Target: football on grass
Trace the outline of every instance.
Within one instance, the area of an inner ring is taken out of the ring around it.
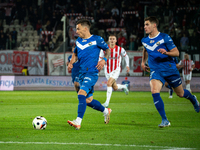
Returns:
[[[47,124],[47,120],[42,116],[39,116],[35,117],[32,123],[33,127],[37,130],[42,130],[46,128]]]

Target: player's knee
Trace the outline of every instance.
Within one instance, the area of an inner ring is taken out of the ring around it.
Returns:
[[[181,99],[183,97],[184,93],[176,93],[178,97],[179,96]]]
[[[112,85],[112,83],[111,82],[107,82],[107,87],[111,87]]]
[[[160,91],[153,89],[151,91],[152,94],[159,93],[160,93]]]
[[[89,98],[86,99],[86,103],[91,103],[93,99],[89,97]]]
[[[85,95],[86,96],[87,95],[86,91],[85,91],[81,89],[80,89],[78,93],[78,95]]]

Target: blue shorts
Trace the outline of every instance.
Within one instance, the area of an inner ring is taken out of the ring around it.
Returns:
[[[96,73],[87,72],[89,73],[84,73],[79,75],[80,90],[81,89],[85,91],[86,91],[87,95],[86,98],[88,98],[92,96],[93,96],[94,90],[94,86],[96,83],[98,79],[98,73],[94,72]]]
[[[179,73],[178,70],[171,72],[173,71],[157,71],[151,70],[150,75],[150,82],[153,79],[160,80],[163,84],[164,85],[166,81],[171,87],[175,88],[182,84],[181,78]]]

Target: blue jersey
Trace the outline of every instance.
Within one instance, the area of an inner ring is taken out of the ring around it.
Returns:
[[[148,37],[144,37],[141,41],[143,45],[147,51],[148,55],[148,64],[151,70],[157,70],[164,71],[173,70],[177,70],[175,60],[174,62],[173,57],[163,54],[162,55],[159,51],[158,53],[158,49],[162,48],[166,50],[166,51],[170,51],[172,49],[176,47],[173,42],[173,41],[169,35],[164,33],[160,33],[159,31],[159,33],[156,37],[152,38]]]
[[[80,68],[79,73],[95,72],[98,73],[98,69],[96,68],[97,62],[98,64],[100,50],[103,49],[105,51],[107,49],[109,49],[108,45],[107,45],[102,37],[96,35],[92,35],[91,37],[87,39],[83,39],[79,37],[76,41],[76,46],[74,50],[74,53],[76,53],[80,64]]]
[[[73,74],[77,74],[79,71],[79,64],[80,66],[79,61],[77,61],[73,64],[72,73]],[[70,63],[72,56],[71,54],[68,58],[68,63],[69,61]]]
[[[172,57],[172,58],[177,65],[179,62],[179,61],[177,57]]]

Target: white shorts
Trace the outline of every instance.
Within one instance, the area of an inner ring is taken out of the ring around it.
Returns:
[[[192,72],[189,73],[191,74],[189,74],[184,75],[183,73],[183,79],[184,81],[191,80],[192,74]]]
[[[111,77],[116,80],[117,80],[120,74],[120,68],[118,68],[115,70],[109,73],[107,73],[107,69],[105,67],[104,71],[105,73],[105,77],[106,77],[108,81],[110,77],[111,79]]]

